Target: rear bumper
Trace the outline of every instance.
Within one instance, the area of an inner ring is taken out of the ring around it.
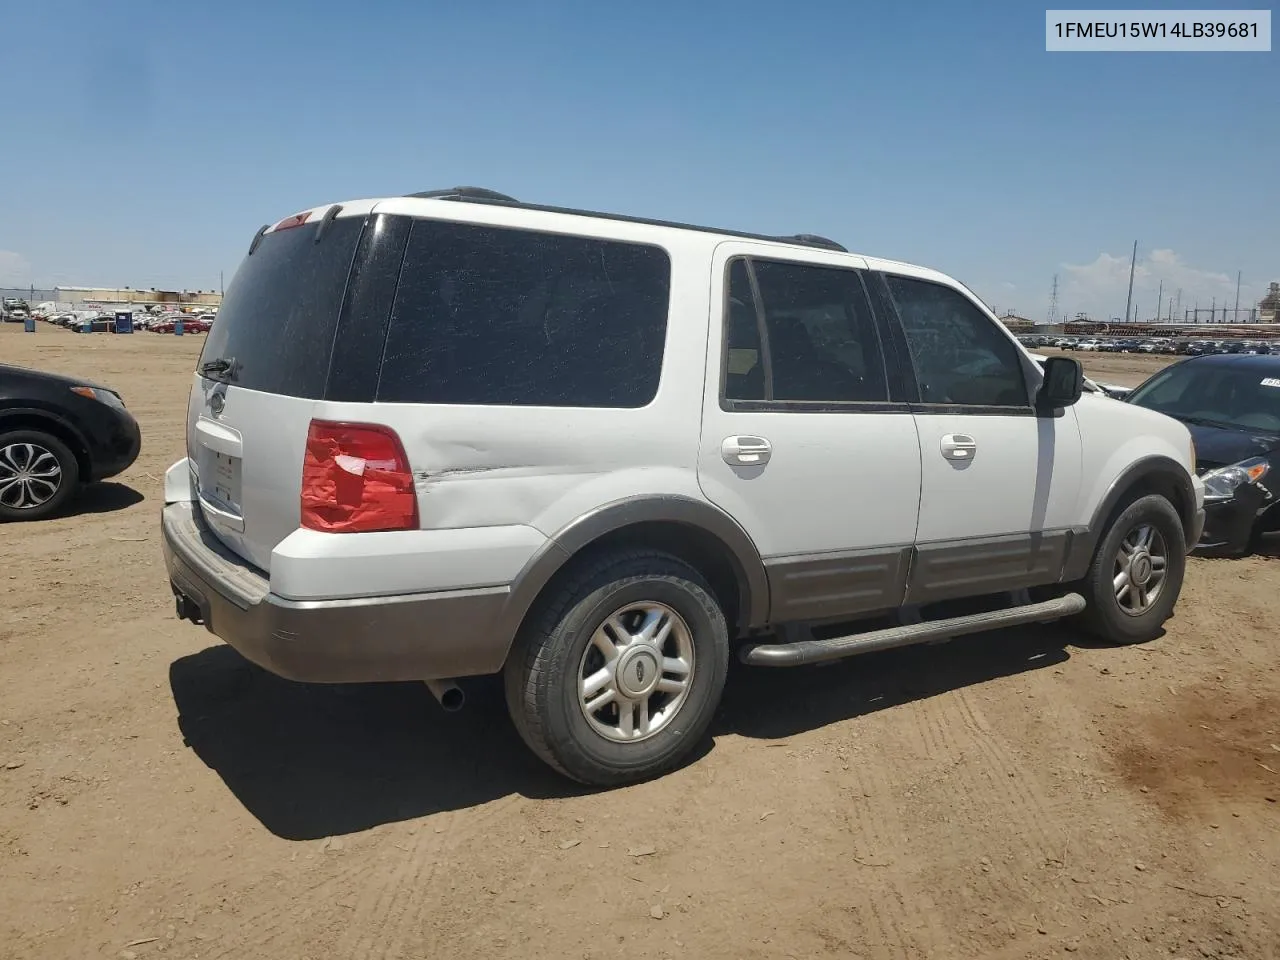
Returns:
[[[272,594],[267,576],[224,547],[208,528],[191,502],[174,502],[164,507],[162,518],[164,558],[181,617],[200,623],[251,661],[280,676],[297,681],[336,683],[439,679],[494,673],[501,669],[513,638],[501,623],[510,590],[504,587],[337,600],[293,601]]]

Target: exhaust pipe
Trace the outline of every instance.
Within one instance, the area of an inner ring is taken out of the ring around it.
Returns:
[[[423,682],[445,712],[453,713],[461,710],[465,703],[466,698],[463,690],[455,681],[447,679],[442,680],[428,679]]]

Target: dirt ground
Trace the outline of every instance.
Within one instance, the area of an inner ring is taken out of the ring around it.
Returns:
[[[479,684],[466,711],[446,716],[420,685],[345,688],[292,685],[251,668],[206,632],[175,620],[157,540],[163,469],[182,455],[185,390],[201,337],[84,335],[0,325],[0,360],[82,375],[118,387],[144,427],[143,455],[128,473],[86,495],[76,516],[0,528],[0,956],[7,958],[492,958],[1044,958],[1280,958],[1280,564],[1270,555],[1235,561],[1192,561],[1181,602],[1162,640],[1129,649],[1098,648],[1063,626],[1030,628],[789,672],[735,668],[711,741],[689,766],[657,782],[608,793],[581,792],[547,771],[517,742],[494,684]],[[1083,355],[1091,377],[1135,384],[1161,360]]]

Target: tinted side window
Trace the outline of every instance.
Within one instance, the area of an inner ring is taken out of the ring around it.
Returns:
[[[243,261],[232,281],[201,353],[201,363],[220,358],[236,360],[236,371],[231,382],[247,389],[313,399],[323,398],[344,291],[365,219],[359,217],[337,218],[329,226],[319,243],[315,242],[317,226],[310,224],[264,235],[257,249]]]
[[[885,401],[887,394],[880,344],[858,275],[850,270],[776,261],[735,261],[730,265],[726,328],[726,399],[831,402]],[[762,346],[747,271],[754,271],[763,310],[766,341]]]
[[[765,365],[760,336],[759,323],[745,260],[739,259],[731,262],[729,269],[728,295],[725,323],[725,398],[739,400],[766,400]]]
[[[1029,406],[1027,387],[1016,346],[972,302],[955,290],[936,283],[888,274],[886,280],[896,303],[919,385],[921,403],[1021,407]]]
[[[416,221],[410,235],[388,332],[378,391],[380,401],[451,404],[640,407],[654,399],[659,382],[668,313],[671,261],[657,247],[528,231],[431,221]]]

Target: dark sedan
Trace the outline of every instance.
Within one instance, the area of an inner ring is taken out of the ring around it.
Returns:
[[[137,459],[141,442],[139,426],[116,391],[85,381],[0,363],[0,520],[34,520],[46,518],[61,509],[83,484],[106,479],[127,469]]]
[[[1152,376],[1130,394],[1126,401],[1178,418],[1190,428],[1196,447],[1197,471],[1206,485],[1206,526],[1196,552],[1221,555],[1240,555],[1253,550],[1261,534],[1280,530],[1280,356],[1228,354],[1193,357],[1170,366]]]

